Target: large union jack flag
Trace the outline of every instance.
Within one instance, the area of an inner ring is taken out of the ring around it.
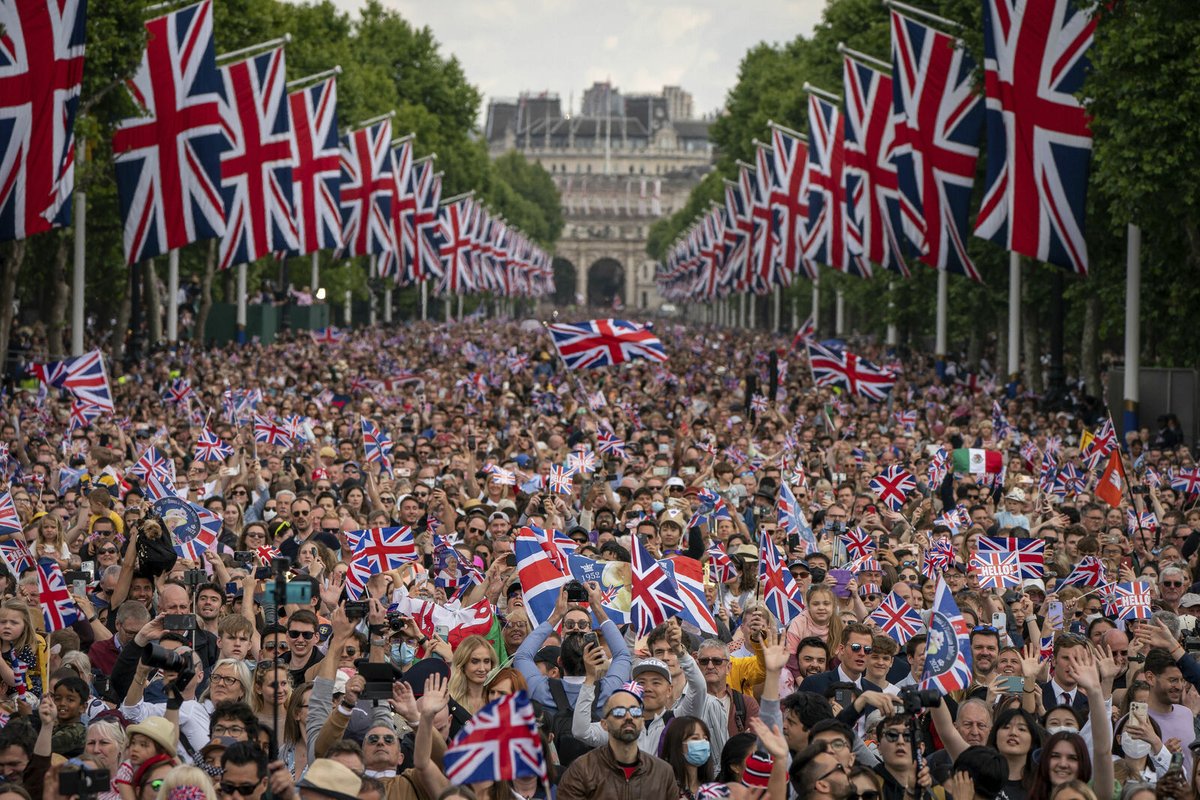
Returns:
[[[473,241],[471,234],[473,219],[471,198],[465,197],[439,208],[438,216],[440,228],[439,238],[440,244],[439,256],[442,279],[438,286],[438,294],[462,294],[474,290],[472,261]]]
[[[411,283],[416,247],[415,217],[417,202],[413,180],[413,139],[409,136],[393,144],[392,157],[392,186],[390,222],[395,249],[382,253],[376,262],[376,274],[381,277],[391,277],[396,283],[405,284]]]
[[[37,564],[39,583],[39,597],[46,633],[70,627],[80,618],[79,609],[69,593],[62,573],[57,563],[50,559],[40,559]]]
[[[351,563],[368,568],[368,574],[383,573],[417,561],[419,557],[413,533],[409,526],[376,528],[354,532],[349,538],[356,540]]]
[[[639,637],[645,636],[656,626],[663,623],[669,618],[683,615],[685,606],[674,581],[646,549],[640,538],[634,537],[634,545],[631,549],[631,619]]]
[[[752,170],[742,168],[744,186],[748,186],[752,226],[752,236],[750,254],[753,291],[764,295],[772,286],[790,283],[778,269],[777,255],[780,243],[782,212],[771,203],[772,193],[781,193],[782,187],[775,172],[775,163],[770,148],[760,144],[756,149],[756,168]]]
[[[944,693],[965,689],[969,686],[972,678],[972,662],[969,630],[947,584],[939,578],[929,621],[925,660],[920,689],[925,690],[938,690]]]
[[[780,210],[780,241],[776,256],[782,272],[787,275],[795,275],[801,270],[811,279],[816,277],[816,265],[804,258],[804,234],[808,211],[807,163],[808,155],[807,143],[800,134],[772,124],[772,157],[774,161],[774,173],[777,183],[773,186],[770,197],[771,204]]]
[[[414,224],[417,232],[417,252],[413,264],[413,281],[418,282],[439,278],[442,274],[441,250],[442,244],[442,229],[438,213],[441,196],[442,183],[441,174],[436,172],[432,159],[424,158],[414,163],[413,171],[417,202]]]
[[[391,149],[392,126],[390,118],[351,132],[343,139],[341,156],[342,178],[340,193],[343,223],[343,252],[350,256],[377,255],[394,250],[396,246],[390,222],[393,187]]]
[[[1089,165],[1092,145],[1088,116],[1076,95],[1082,88],[1088,68],[1087,52],[1091,45],[1096,24],[1089,11],[1083,10],[1072,0],[984,0],[984,31],[987,143],[986,189],[976,223],[976,234],[1024,255],[1086,275],[1088,268],[1084,224]]]
[[[844,149],[847,210],[847,239],[850,252],[908,277],[909,272],[904,253],[918,252],[924,248],[917,229],[920,211],[902,202],[894,159],[896,142],[894,119],[892,112],[892,80],[890,76],[846,56],[843,69],[845,142]],[[904,238],[906,234],[916,242],[916,249]]]
[[[383,473],[391,475],[392,471],[391,456],[393,444],[385,430],[376,425],[374,421],[362,418],[361,425],[366,463],[379,462]]]
[[[74,178],[74,120],[78,106],[84,65],[86,0],[0,0],[0,119],[0,241],[24,238],[70,222],[70,200]]]
[[[225,228],[224,204],[220,193],[220,157],[227,144],[221,125],[222,81],[214,60],[212,0],[204,1],[146,22],[147,48],[128,89],[144,115],[123,120],[114,134],[112,143],[124,229],[124,253],[128,263],[150,258],[198,240],[223,236]]]
[[[527,610],[532,622],[535,626],[547,620],[553,612],[561,588],[570,578],[565,566],[566,558],[553,542],[553,537],[535,526],[529,525],[519,530],[514,542],[514,553],[518,561],[518,576]]]
[[[868,619],[879,627],[882,632],[896,641],[902,646],[924,629],[924,621],[918,612],[902,597],[894,591],[885,597],[878,608],[869,615]]]
[[[194,458],[198,461],[204,462],[215,461],[222,461],[233,456],[234,452],[233,448],[223,441],[210,429],[206,427],[201,430],[194,448]]]
[[[906,501],[910,493],[916,490],[917,486],[915,477],[910,473],[899,466],[894,465],[888,467],[880,474],[871,479],[869,487],[887,507],[893,511],[898,511]]]
[[[865,277],[871,277],[871,265],[863,258],[851,259],[846,240],[846,210],[844,145],[845,141],[841,113],[836,104],[810,93],[809,99],[808,192],[808,212],[804,250],[804,257],[815,263],[827,265],[837,270]]]
[[[548,326],[558,353],[568,368],[574,370],[610,366],[638,359],[665,362],[667,358],[662,342],[647,325],[614,319],[597,319],[578,323],[556,323]]]
[[[895,385],[896,379],[894,375],[873,365],[868,361],[847,350],[837,353],[809,340],[807,344],[811,372],[817,386],[840,386],[853,395],[857,395],[882,402]]]
[[[978,281],[982,278],[967,253],[968,215],[983,120],[983,106],[971,83],[975,64],[956,39],[892,10],[891,17],[892,40],[893,112],[896,118],[896,161],[899,191],[905,206],[918,212],[909,221],[916,225],[927,250],[920,260],[940,270],[961,274]]]
[[[1150,584],[1145,581],[1135,581],[1133,582],[1119,582],[1112,585],[1111,605],[1118,619],[1126,620],[1141,619],[1150,619],[1152,616]]]
[[[759,551],[759,580],[762,587],[763,602],[774,617],[785,626],[804,611],[803,593],[788,569],[784,567],[782,554],[769,536],[761,536]]]
[[[744,192],[741,184],[726,180],[725,185],[725,194],[722,261],[723,271],[719,281],[722,289],[727,293],[732,290],[741,292],[745,290],[748,269],[753,223],[750,200]]]
[[[999,537],[979,537],[977,547],[980,552],[1016,553],[1021,580],[1042,578],[1044,574],[1044,562],[1045,540],[1033,538]]]
[[[292,188],[298,247],[293,254],[302,255],[323,249],[337,250],[342,247],[342,224],[340,202],[341,158],[337,132],[337,102],[336,79],[332,77],[291,93],[288,98],[294,135],[295,159],[292,168]]]
[[[36,363],[31,366],[32,373],[44,384],[50,388],[64,389],[79,399],[110,413],[115,410],[102,352],[97,349],[79,356],[55,362]]]
[[[546,778],[546,768],[532,702],[524,690],[500,698],[483,707],[463,728],[446,751],[444,757],[444,771],[452,784],[463,785],[486,781],[508,781],[527,777]]]
[[[285,88],[286,75],[284,51],[282,47],[221,67],[226,101],[222,106],[222,124],[230,146],[221,156],[222,195],[225,203],[226,229],[220,247],[219,267],[224,270],[236,264],[250,263],[271,252],[296,251],[299,246],[292,201],[294,150],[289,109]]]

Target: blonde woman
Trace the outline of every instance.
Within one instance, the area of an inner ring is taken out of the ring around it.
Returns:
[[[475,635],[468,637],[459,643],[453,654],[449,684],[449,693],[455,701],[473,715],[479,711],[487,702],[485,688],[488,676],[496,665],[496,655],[491,643],[482,636]]]
[[[275,661],[259,661],[255,671],[254,680],[255,691],[251,696],[251,705],[261,724],[273,730],[276,708],[281,722],[285,719],[287,705],[292,692],[292,680],[286,664]]]
[[[191,766],[176,766],[165,775],[155,800],[217,800],[215,789],[208,775],[197,767]]]
[[[199,699],[210,714],[217,703],[230,701],[250,704],[253,696],[253,679],[247,664],[243,659],[225,658],[219,660],[213,665],[208,687]]]
[[[127,744],[127,738],[124,730],[119,723],[106,719],[91,722],[87,728],[84,755],[90,758],[99,766],[107,770],[110,776],[110,788],[96,794],[97,800],[117,800],[119,793],[115,788],[116,779],[122,778],[127,783],[133,778],[133,772],[128,762],[123,762],[121,756]],[[121,769],[125,769],[125,774],[121,775]]]

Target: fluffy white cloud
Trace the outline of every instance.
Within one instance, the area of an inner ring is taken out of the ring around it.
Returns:
[[[383,0],[384,6],[398,11],[413,24],[430,27],[446,52],[454,54],[464,66],[468,77],[488,97],[512,97],[522,90],[558,92],[565,102],[573,95],[576,109],[583,90],[596,80],[610,79],[625,92],[654,92],[669,84],[680,85],[694,94],[697,114],[721,108],[726,94],[736,81],[738,64],[748,49],[761,41],[786,41],[801,33],[809,34],[819,19],[826,0],[747,0],[732,4],[725,0],[696,0],[686,3],[657,0],[611,0],[605,3],[574,0]],[[355,12],[364,0],[333,0],[341,9]]]

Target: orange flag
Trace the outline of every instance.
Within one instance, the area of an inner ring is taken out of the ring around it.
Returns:
[[[1126,477],[1119,449],[1115,447],[1109,454],[1108,463],[1105,468],[1094,492],[1095,496],[1099,498],[1115,508],[1120,506],[1124,497],[1126,485]]]

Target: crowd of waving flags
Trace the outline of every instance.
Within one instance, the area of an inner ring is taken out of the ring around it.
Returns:
[[[537,296],[552,290],[550,256],[470,194],[442,200],[442,176],[431,157],[415,158],[413,137],[392,139],[391,114],[339,130],[336,69],[287,82],[284,40],[264,43],[255,54],[219,64],[215,46],[212,0],[204,0],[146,21],[147,46],[127,87],[141,114],[118,122],[112,141],[126,261],[132,265],[204,239],[219,239],[219,264],[222,270],[269,256],[304,255],[327,249],[339,257],[370,256],[375,275],[402,285],[430,282],[436,294],[484,292],[507,296]],[[0,115],[13,123],[0,128],[0,241],[18,239],[68,224],[74,169],[74,119],[83,75],[86,20],[86,0],[31,0],[0,4],[0,25],[8,45],[0,49]]]
[[[769,143],[758,143],[754,164],[740,162],[737,180],[725,182],[724,203],[715,204],[672,244],[657,277],[665,296],[679,301],[708,302],[735,294],[765,294],[802,276],[816,278],[819,265],[870,279],[878,269],[908,277],[913,261],[978,281],[981,277],[967,252],[968,220],[981,135],[987,134],[985,185],[973,232],[1012,251],[1084,275],[1088,270],[1083,221],[1092,141],[1087,116],[1076,95],[1084,80],[1095,22],[1074,0],[983,0],[985,58],[982,94],[973,82],[975,64],[959,40],[906,11],[891,10],[891,64],[844,48],[842,95],[808,86],[808,137],[771,122]]]

